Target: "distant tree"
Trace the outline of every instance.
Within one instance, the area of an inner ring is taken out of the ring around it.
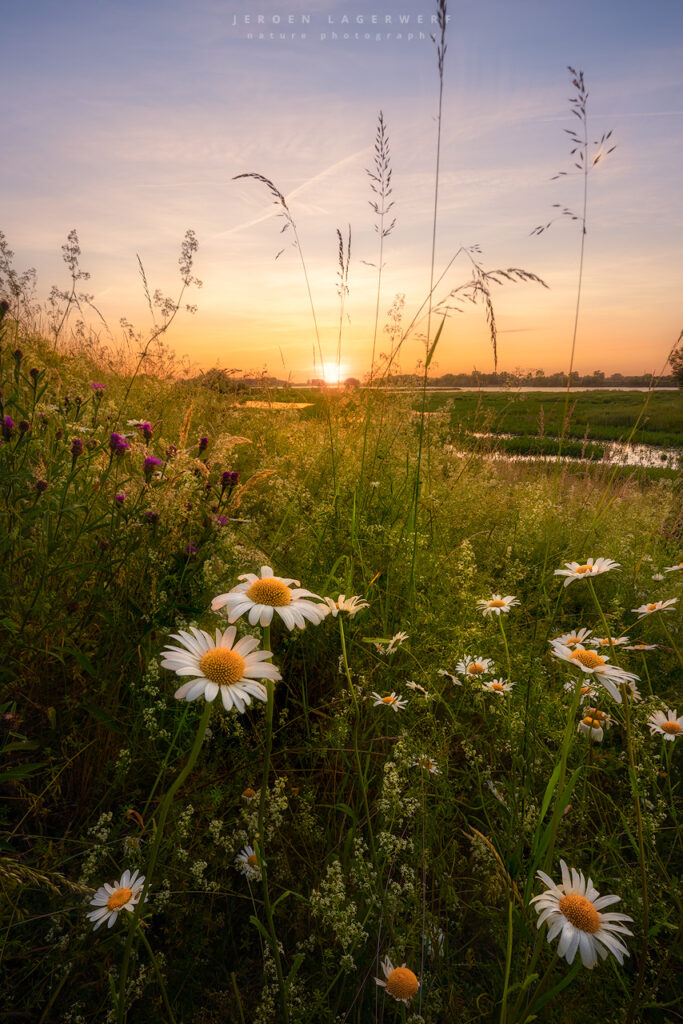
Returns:
[[[673,351],[669,359],[669,364],[673,372],[674,377],[680,389],[683,388],[683,347],[679,347]]]
[[[349,377],[344,380],[344,386],[348,388],[355,388],[360,387],[360,382],[357,378],[353,377]]]

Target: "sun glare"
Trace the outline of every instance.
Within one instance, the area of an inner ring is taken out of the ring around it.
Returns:
[[[325,362],[323,365],[323,378],[328,385],[336,386],[342,383],[348,375],[348,367],[344,364],[339,364],[335,362]]]

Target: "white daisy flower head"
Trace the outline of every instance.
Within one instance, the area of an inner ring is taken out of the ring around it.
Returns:
[[[639,680],[639,676],[609,663],[607,656],[600,655],[595,651],[577,647],[573,650],[563,645],[555,644],[552,648],[552,654],[558,658],[581,670],[585,674],[593,676],[595,681],[602,685],[617,703],[621,703],[622,698],[619,686],[626,683],[631,689],[638,700],[637,690],[632,684]]]
[[[388,954],[381,963],[384,979],[375,978],[377,985],[386,989],[387,993],[395,999],[408,1005],[410,1001],[418,992],[420,985],[417,977],[412,970],[406,967],[405,963],[399,967],[394,967]]]
[[[677,717],[677,709],[664,711],[659,710],[653,713],[648,720],[647,724],[651,731],[651,735],[660,734],[664,740],[673,741],[683,735],[683,716]]]
[[[625,650],[632,651],[648,651],[657,649],[658,645],[654,644],[639,643],[639,644],[632,645],[625,647]]]
[[[589,715],[587,715],[578,722],[577,731],[580,735],[588,736],[594,742],[602,742],[604,735],[604,731],[602,726],[600,720]]]
[[[448,670],[440,669],[436,671],[438,675],[448,678],[453,684],[458,686],[462,686],[461,680],[454,674],[447,671]]]
[[[683,570],[683,560],[677,564],[664,568],[664,572],[674,572]]]
[[[572,964],[578,950],[584,966],[592,970],[599,958],[606,959],[610,951],[621,965],[629,952],[619,936],[633,934],[624,924],[633,920],[626,914],[609,912],[603,913],[604,908],[620,901],[620,897],[616,895],[599,896],[590,877],[586,881],[582,873],[572,868],[571,873],[565,862],[560,860],[562,883],[557,886],[544,871],[538,871],[537,875],[549,888],[531,900],[539,914],[537,927],[548,924],[548,943],[560,936],[557,953]]]
[[[88,919],[93,922],[93,930],[97,930],[106,920],[108,928],[112,928],[121,912],[125,910],[132,914],[139,901],[145,882],[145,876],[140,876],[137,870],[132,873],[126,869],[118,882],[111,884],[106,883],[96,891],[90,902],[96,909],[87,914]]]
[[[674,610],[673,607],[677,602],[679,598],[673,598],[665,601],[658,601],[642,605],[638,608],[632,609],[632,611],[642,617],[660,611],[670,611]]]
[[[483,675],[489,674],[494,669],[494,661],[491,659],[487,659],[480,656],[474,657],[466,656],[456,664],[456,672],[465,677],[474,678]]]
[[[597,696],[597,691],[589,685],[581,685],[581,692],[580,701],[582,704],[589,700],[594,700]],[[564,684],[564,690],[570,693],[574,692],[576,683],[572,680]]]
[[[260,576],[252,573],[241,574],[238,578],[243,581],[227,593],[219,595],[213,599],[211,606],[213,612],[226,607],[229,623],[234,622],[246,612],[250,625],[270,626],[276,611],[289,631],[296,627],[304,629],[308,620],[317,626],[329,612],[327,606],[316,602],[321,601],[318,596],[301,587],[298,580],[276,577],[270,567],[263,565],[260,570]]]
[[[630,638],[627,636],[615,637],[601,637],[603,638],[594,637],[587,641],[588,645],[595,648],[624,646],[630,643]]]
[[[505,808],[509,810],[509,806],[501,792],[498,789],[490,778],[487,778],[486,781],[487,786],[490,791],[494,796]]]
[[[412,766],[417,767],[434,775],[442,774],[437,762],[427,755],[423,754],[414,759],[412,762]]]
[[[251,787],[247,787],[241,794],[242,800],[246,803],[252,803],[258,798],[259,794]]]
[[[495,614],[508,613],[513,606],[518,606],[521,602],[515,597],[510,595],[503,597],[498,594],[493,594],[490,600],[478,600],[476,606],[477,610],[481,611],[484,616]]]
[[[412,680],[406,680],[406,686],[410,689],[422,695],[426,700],[430,700],[430,695],[426,689],[422,686],[416,682]]]
[[[395,712],[405,709],[408,703],[406,699],[399,697],[393,690],[390,695],[382,696],[376,692],[374,690],[371,695],[374,699],[373,706],[378,706],[383,705],[390,708]]]
[[[653,581],[658,582],[662,582],[665,578],[663,574],[664,573],[656,573],[651,576]]]
[[[249,880],[260,880],[261,876],[261,872],[258,857],[253,847],[247,844],[238,854],[235,859],[235,864],[238,870]]]
[[[505,682],[501,679],[495,679],[491,681],[482,682],[482,687],[485,691],[494,693],[500,696],[502,696],[511,691],[515,684],[514,682]]]
[[[592,630],[585,628],[580,629],[580,630],[564,634],[560,636],[550,640],[550,644],[558,644],[569,647],[583,646],[592,634]]]
[[[253,698],[267,702],[267,691],[260,679],[280,680],[281,676],[276,667],[269,662],[273,652],[258,650],[259,640],[252,636],[246,636],[235,642],[237,627],[231,626],[224,631],[216,629],[215,642],[206,631],[191,627],[191,632],[180,631],[170,636],[183,646],[169,646],[162,653],[161,665],[181,676],[194,676],[191,680],[183,684],[175,693],[175,698],[190,701],[202,696],[211,703],[220,692],[224,708],[229,711],[233,706],[241,714]]]
[[[347,598],[342,593],[336,601],[328,597],[323,598],[325,607],[320,606],[326,616],[331,614],[335,619],[340,612],[347,612],[351,618],[359,611],[365,608],[369,607],[369,603],[359,596],[355,596]]]
[[[565,587],[575,580],[591,577],[619,568],[621,564],[607,558],[598,558],[595,561],[591,557],[584,563],[575,562],[565,563],[566,568],[555,570],[553,574],[566,577],[564,584]]]

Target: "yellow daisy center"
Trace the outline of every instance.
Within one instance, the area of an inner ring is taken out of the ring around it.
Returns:
[[[477,662],[469,665],[467,669],[467,672],[474,675],[483,673],[485,670],[484,666],[481,663]]]
[[[421,768],[430,770],[431,766],[431,761],[429,757],[423,756],[418,759],[418,764]]]
[[[586,708],[586,714],[591,718],[600,722],[601,722],[607,719],[607,713],[595,708]]]
[[[207,679],[221,686],[229,686],[235,684],[243,677],[245,669],[245,661],[238,653],[231,649],[225,648],[214,648],[206,653],[201,659],[199,663],[200,670]]]
[[[570,659],[579,661],[581,665],[587,668],[595,668],[605,664],[605,660],[593,651],[579,649],[572,652],[570,656]]]
[[[580,574],[591,573],[593,570],[593,566],[588,564],[579,566],[574,570],[575,574]]]
[[[489,607],[494,608],[498,607],[503,608],[501,607],[506,607],[506,602],[500,599],[496,599],[489,602]]]
[[[250,854],[247,859],[247,863],[250,867],[254,869],[258,869],[258,860],[256,854]]]
[[[255,603],[275,607],[281,607],[289,605],[292,599],[290,588],[281,580],[274,578],[263,578],[255,581],[246,592],[246,596]]]
[[[597,729],[601,727],[600,719],[589,717],[583,718],[583,724],[593,729]]]
[[[255,790],[249,787],[243,791],[242,796],[246,799],[253,799],[256,795]]]
[[[386,704],[391,705],[395,703],[397,699],[394,695],[389,695],[382,698],[382,702]]]
[[[655,610],[659,607],[659,603],[652,603],[647,605],[647,611],[650,612]]]
[[[569,638],[565,642],[565,646],[572,647],[582,642],[578,637],[574,636]]]
[[[128,903],[132,896],[132,890],[129,888],[120,888],[110,895],[107,901],[107,908],[110,910],[117,911],[119,910]]]
[[[681,732],[681,726],[675,721],[667,721],[662,724],[661,728],[663,732],[670,734],[677,734]]]
[[[399,967],[392,970],[387,979],[386,984],[387,991],[396,999],[410,999],[417,993],[419,986],[418,980],[415,974],[409,969],[405,967]]]
[[[491,684],[491,689],[498,691],[504,691],[504,685],[498,682],[494,682],[492,683]]]
[[[559,903],[559,909],[569,922],[581,931],[593,934],[600,929],[600,917],[593,904],[584,896],[575,893],[563,896]]]

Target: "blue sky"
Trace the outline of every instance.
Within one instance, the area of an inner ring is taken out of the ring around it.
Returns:
[[[396,227],[386,244],[381,309],[387,311],[396,293],[405,293],[408,319],[426,295],[429,279],[438,79],[432,41],[405,38],[436,10],[426,3],[246,2],[172,0],[24,2],[3,12],[4,88],[0,95],[5,144],[0,172],[3,230],[20,266],[35,265],[42,295],[66,278],[59,251],[71,227],[78,229],[90,290],[112,326],[125,314],[143,330],[148,323],[137,271],[139,253],[153,288],[175,289],[178,246],[187,227],[199,238],[197,314],[179,321],[170,342],[200,364],[282,371],[282,361],[297,380],[312,375],[312,325],[301,268],[293,248],[276,260],[281,229],[265,188],[233,176],[248,170],[265,174],[286,196],[299,230],[321,328],[325,358],[334,358],[338,331],[336,229],[352,226],[352,255],[342,359],[350,374],[367,370],[374,320],[376,246],[366,168],[371,165],[378,111],[383,110],[391,143]],[[681,188],[683,100],[683,5],[672,0],[605,0],[601,3],[470,1],[449,4],[436,267],[443,267],[460,245],[480,244],[487,267],[526,267],[548,282],[548,291],[529,285],[506,286],[495,295],[502,367],[566,369],[575,301],[579,239],[575,224],[560,221],[538,239],[529,231],[551,217],[553,203],[580,208],[582,182],[574,176],[551,182],[553,174],[570,167],[567,128],[571,128],[569,63],[586,73],[591,136],[613,128],[617,149],[590,179],[585,284],[577,357],[580,370],[658,371],[680,329]],[[474,308],[450,321],[440,343],[437,372],[492,368],[482,309]],[[259,13],[267,22],[261,31],[294,34],[296,39],[247,39]],[[422,351],[418,341],[406,344],[401,366],[411,370]],[[330,34],[368,30],[373,39],[331,39]],[[464,264],[448,281],[452,287],[467,277]],[[398,15],[410,16],[414,24],[399,28]]]

